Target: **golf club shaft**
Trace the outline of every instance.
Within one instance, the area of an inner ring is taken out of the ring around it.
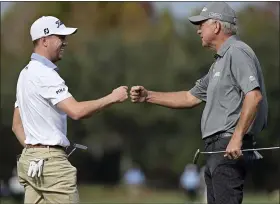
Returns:
[[[242,152],[253,151],[257,151],[268,150],[279,149],[280,147],[269,147],[267,148],[261,148],[249,149],[245,149],[241,150]],[[226,151],[222,150],[224,151],[220,151],[206,152],[199,152],[202,154],[211,154],[222,153],[226,153]]]

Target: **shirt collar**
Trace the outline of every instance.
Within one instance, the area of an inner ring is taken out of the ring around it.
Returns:
[[[217,53],[217,54],[214,55],[214,58],[217,59],[219,57],[223,57],[226,52],[235,41],[239,40],[239,38],[235,35],[233,35],[227,39],[222,45],[219,49]]]
[[[45,57],[42,56],[36,53],[32,53],[31,58],[31,60],[35,60],[40,62],[46,66],[53,69],[57,71],[58,69],[58,67],[53,63]]]

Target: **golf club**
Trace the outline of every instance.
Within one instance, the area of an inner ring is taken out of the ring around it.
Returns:
[[[193,164],[196,164],[198,160],[200,154],[213,154],[226,153],[226,151],[222,150],[224,151],[218,151],[204,152],[200,152],[200,149],[198,149],[195,154],[193,160]],[[269,147],[267,148],[258,148],[250,149],[246,149],[240,150],[243,152],[253,151],[258,151],[271,150],[280,149],[280,147]],[[262,156],[258,153],[256,152],[256,153],[258,157],[258,158],[262,158]]]
[[[78,149],[87,150],[88,147],[80,144],[74,143],[73,146],[74,147],[72,151],[69,153],[67,157],[69,157],[78,147]]]

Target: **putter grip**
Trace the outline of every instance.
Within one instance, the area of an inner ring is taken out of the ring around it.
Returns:
[[[83,150],[87,150],[88,147],[80,144],[74,144],[73,146],[76,148],[83,149]]]

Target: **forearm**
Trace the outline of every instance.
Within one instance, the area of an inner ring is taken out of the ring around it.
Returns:
[[[76,119],[78,119],[87,118],[107,107],[113,104],[114,102],[110,94],[104,97],[96,100],[78,102],[76,114]]]
[[[25,136],[24,130],[22,125],[18,125],[17,127],[13,127],[13,129],[12,129],[18,140],[23,147],[25,147],[25,142],[24,142],[26,137]]]
[[[258,96],[251,94],[251,95],[247,97],[248,96],[245,97],[242,108],[240,118],[235,129],[233,136],[239,139],[243,139],[244,135],[245,135],[252,124],[256,116],[258,110],[258,106],[261,100],[261,96],[258,95]]]
[[[191,95],[188,91],[172,92],[160,92],[148,91],[148,96],[147,94],[146,102],[155,104],[160,105],[166,107],[177,109],[184,108],[189,108],[193,107],[201,102],[200,100],[192,96]]]

